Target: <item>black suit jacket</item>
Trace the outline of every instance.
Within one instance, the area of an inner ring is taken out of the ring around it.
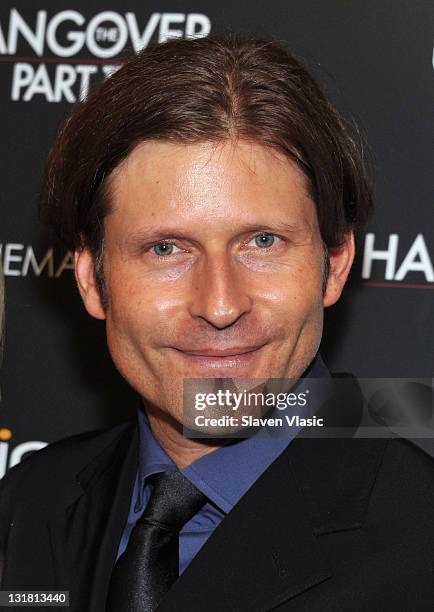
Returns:
[[[298,436],[261,476],[223,520],[163,600],[159,612],[245,611],[312,611],[434,610],[434,459],[408,441],[401,439],[315,439]],[[136,418],[107,431],[82,434],[50,445],[11,470],[0,483],[0,547],[3,569],[2,590],[70,590],[72,612],[103,612],[109,579],[128,512],[137,466],[138,438]]]

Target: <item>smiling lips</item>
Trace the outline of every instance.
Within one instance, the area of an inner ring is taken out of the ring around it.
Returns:
[[[207,348],[205,349],[176,349],[193,364],[203,368],[215,369],[222,368],[238,368],[248,365],[256,356],[258,352],[265,344],[260,345],[245,347],[232,347],[227,349],[221,350]]]
[[[194,356],[213,357],[219,357],[236,356],[241,355],[255,351],[264,346],[263,344],[259,345],[247,347],[234,347],[222,350],[212,349],[176,349],[185,354]]]

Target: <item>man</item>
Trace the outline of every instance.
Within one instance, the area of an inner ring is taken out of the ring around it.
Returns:
[[[303,66],[275,42],[214,35],[206,39],[175,40],[148,48],[125,65],[79,106],[60,133],[49,158],[42,214],[69,248],[75,249],[75,276],[88,314],[105,321],[109,350],[118,369],[142,399],[137,418],[104,432],[83,434],[51,445],[11,471],[2,483],[0,541],[3,560],[2,590],[69,590],[72,610],[129,610],[194,611],[431,609],[434,603],[432,506],[434,502],[432,459],[405,440],[333,438],[311,439],[296,429],[286,437],[234,439],[183,436],[183,384],[185,379],[293,380],[333,379],[318,353],[323,327],[323,310],[338,301],[354,260],[354,230],[366,220],[373,205],[363,163],[350,131]]]

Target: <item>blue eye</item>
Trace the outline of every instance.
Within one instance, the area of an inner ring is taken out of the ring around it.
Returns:
[[[254,238],[255,242],[256,245],[262,248],[265,248],[270,247],[274,244],[276,236],[272,234],[262,233]]]
[[[175,247],[172,243],[161,242],[153,246],[152,249],[156,255],[161,256],[166,256],[170,255],[173,251]]]

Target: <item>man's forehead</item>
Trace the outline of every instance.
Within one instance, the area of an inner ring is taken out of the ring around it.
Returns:
[[[298,217],[311,216],[312,204],[304,174],[281,152],[277,152],[257,143],[246,141],[216,143],[206,142],[191,144],[183,144],[164,141],[151,141],[139,144],[114,172],[107,184],[112,213],[116,211],[149,219],[174,216],[191,220],[206,218],[220,223],[226,219],[240,216],[247,222],[264,224],[272,216],[280,215]],[[293,218],[286,218],[286,222],[291,222]]]
[[[167,180],[181,178],[186,182],[194,182],[196,177],[222,178],[222,174],[248,178],[249,182],[271,188],[276,184],[269,180],[269,173],[285,178],[307,190],[307,180],[305,175],[291,158],[279,149],[251,140],[236,138],[216,142],[208,141],[193,143],[186,143],[163,140],[151,140],[139,143],[115,169],[110,178],[110,183],[114,188],[131,183],[135,184],[145,181],[159,183],[163,177]]]

